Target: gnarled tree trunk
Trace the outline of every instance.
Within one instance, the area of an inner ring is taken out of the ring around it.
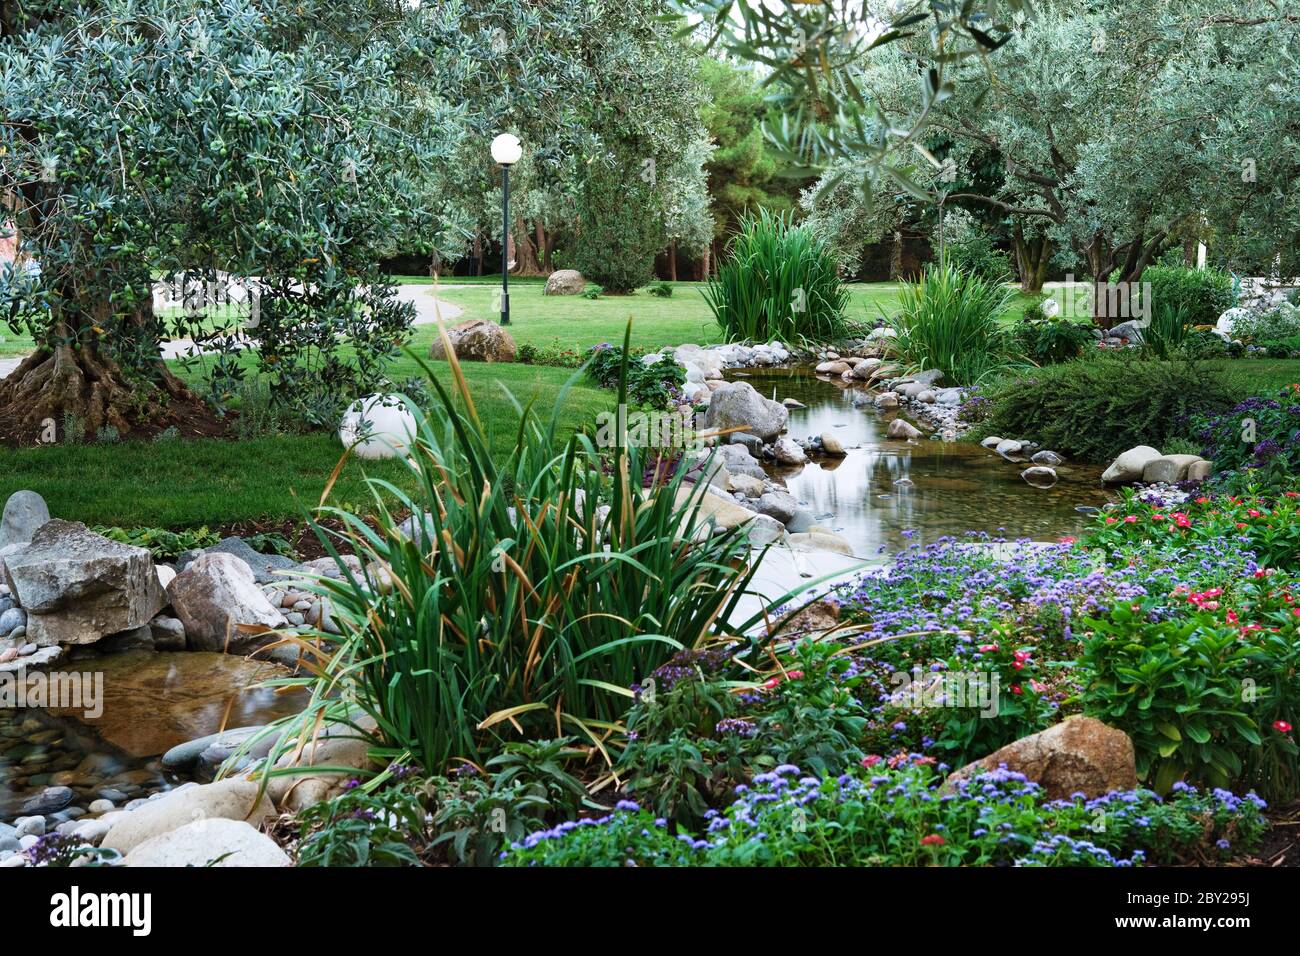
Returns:
[[[106,329],[124,327],[113,322],[112,305],[101,301],[88,309],[68,310],[66,306],[54,304],[64,315],[56,315],[54,342],[30,354],[10,375],[0,381],[0,437],[22,444],[75,439],[77,434],[68,435],[69,427],[92,439],[101,429],[113,427],[121,438],[152,434],[173,425],[182,425],[196,417],[209,418],[205,405],[158,359],[136,372],[123,366],[104,341]],[[152,337],[155,325],[151,299],[138,308],[125,327],[126,333]]]

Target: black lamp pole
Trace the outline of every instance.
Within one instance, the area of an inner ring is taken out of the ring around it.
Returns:
[[[508,255],[509,233],[509,164],[502,164],[503,184],[503,222],[502,245],[502,295],[500,325],[505,326],[510,324],[509,294],[508,287],[508,272],[509,264]]]

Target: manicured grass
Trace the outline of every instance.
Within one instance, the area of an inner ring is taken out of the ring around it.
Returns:
[[[46,447],[17,450],[0,448],[0,502],[17,489],[30,488],[43,494],[55,516],[95,524],[183,527],[265,518],[292,518],[315,506],[344,448],[331,432],[238,441],[206,440]],[[514,365],[465,365],[465,370],[478,410],[492,436],[493,449],[505,455],[518,420],[500,389],[506,385],[523,405],[532,399],[544,419],[548,417],[571,370]],[[370,502],[365,475],[399,482],[406,476],[400,463],[349,461],[333,490],[330,503],[364,507]],[[597,413],[612,406],[613,393],[580,382],[564,399],[560,422],[570,431],[593,423]]]

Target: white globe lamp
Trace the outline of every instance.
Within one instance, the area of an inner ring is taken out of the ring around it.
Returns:
[[[404,396],[390,394],[369,396],[352,403],[344,414],[338,434],[343,446],[353,448],[353,453],[363,459],[382,459],[404,457],[408,455],[417,431],[416,421]]]

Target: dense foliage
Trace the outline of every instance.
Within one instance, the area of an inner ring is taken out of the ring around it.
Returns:
[[[978,426],[981,434],[1024,435],[1062,453],[1088,461],[1105,462],[1134,445],[1145,444],[1159,448],[1168,438],[1189,436],[1191,416],[1226,410],[1233,405],[1236,391],[1219,368],[1188,360],[1156,361],[1141,358],[1125,350],[1119,354],[1099,354],[1082,360],[1044,367],[1025,377],[991,385],[978,404],[982,420]]]

